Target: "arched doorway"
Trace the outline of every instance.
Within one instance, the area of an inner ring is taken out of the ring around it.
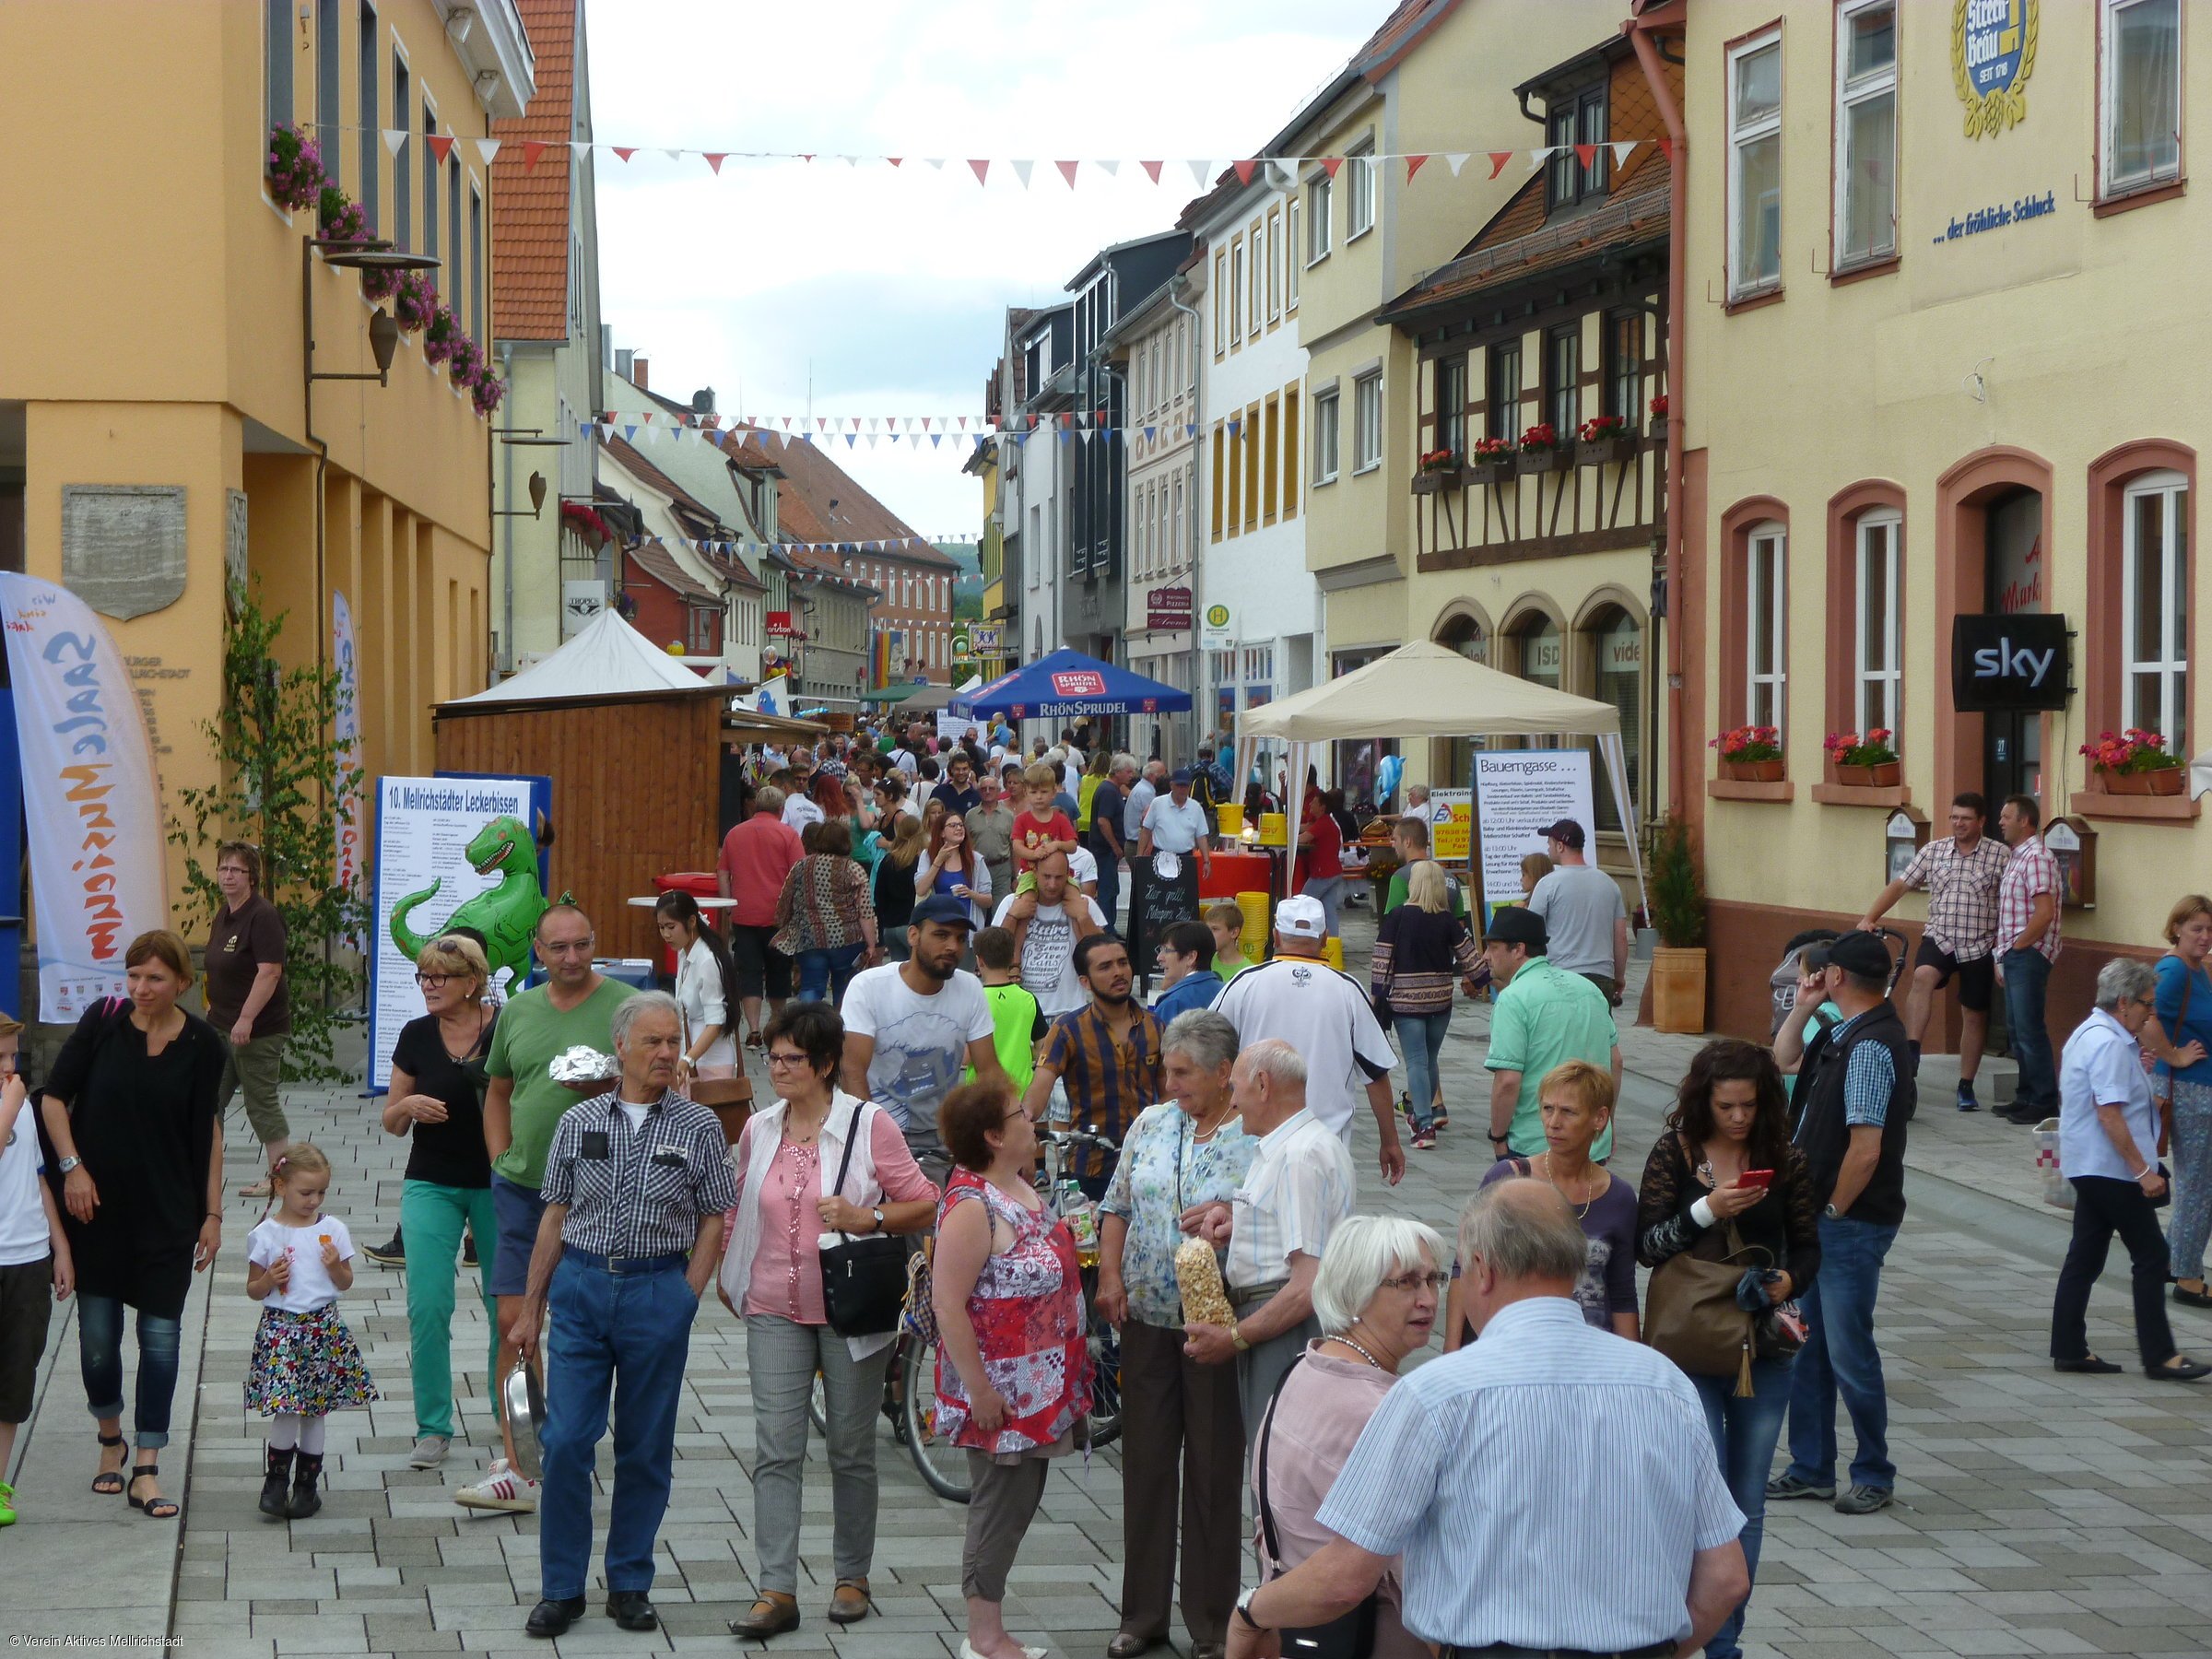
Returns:
[[[1445,618],[1434,633],[1434,641],[1477,663],[1488,664],[1490,641],[1478,617],[1462,611]],[[1443,741],[1440,773],[1435,780],[1436,786],[1465,789],[1471,786],[1474,753],[1484,745],[1482,739],[1456,737]]]
[[[1643,629],[1638,618],[1622,606],[1608,604],[1591,612],[1583,623],[1580,659],[1589,665],[1587,694],[1614,707],[1618,714],[1624,769],[1632,794],[1640,786],[1644,711],[1643,677]],[[1601,759],[1594,759],[1594,806],[1600,832],[1622,832],[1625,813],[1633,810],[1633,804],[1617,801],[1611,779]]]

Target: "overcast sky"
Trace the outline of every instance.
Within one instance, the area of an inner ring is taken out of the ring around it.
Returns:
[[[804,6],[731,0],[588,0],[593,117],[598,142],[649,147],[626,164],[602,151],[596,159],[603,317],[619,346],[646,353],[655,391],[680,397],[711,384],[725,415],[803,415],[832,416],[980,415],[1006,306],[1052,299],[1100,247],[1170,227],[1196,189],[1187,168],[1170,167],[1155,187],[1135,159],[1249,156],[1285,124],[1387,14],[1391,0],[816,0]],[[837,459],[924,536],[975,533],[982,514],[979,487],[960,472],[957,448],[865,443]],[[696,156],[672,161],[651,146],[905,155],[906,165],[726,161],[717,176]],[[1028,190],[1002,165],[979,190],[966,157],[1035,159]],[[1087,167],[1071,193],[1052,160],[1100,156],[1127,159],[1117,178]],[[922,162],[928,155],[955,159],[939,173]]]

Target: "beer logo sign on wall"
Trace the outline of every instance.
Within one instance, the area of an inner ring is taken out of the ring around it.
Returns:
[[[1106,693],[1106,686],[1103,675],[1092,670],[1054,671],[1049,676],[1055,694],[1064,698],[1103,697]]]
[[[1964,133],[1967,137],[1994,136],[2018,124],[2026,114],[2025,86],[2034,69],[2040,33],[2041,0],[1954,0],[1950,52],[1956,87],[1965,109]]]

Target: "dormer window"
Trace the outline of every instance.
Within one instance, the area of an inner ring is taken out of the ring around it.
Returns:
[[[1546,119],[1546,142],[1552,151],[1547,168],[1547,209],[1553,212],[1604,194],[1606,183],[1607,86],[1602,80],[1571,91],[1561,91],[1548,101]],[[1587,165],[1577,156],[1574,146],[1593,147]]]

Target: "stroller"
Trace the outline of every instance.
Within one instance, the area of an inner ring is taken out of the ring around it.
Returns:
[[[1807,952],[1819,950],[1821,961],[1825,959],[1824,947],[1840,935],[1836,929],[1810,929],[1794,935],[1786,944],[1784,954],[1770,978],[1771,1004],[1770,1035],[1771,1042],[1794,1008],[1798,985]],[[1892,948],[1896,962],[1889,976],[1888,992],[1892,996],[1905,971],[1908,952],[1905,936],[1884,926],[1874,931]]]

